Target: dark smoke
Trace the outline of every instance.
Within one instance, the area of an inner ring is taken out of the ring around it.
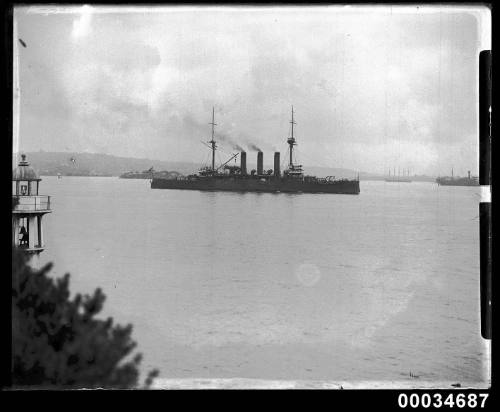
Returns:
[[[215,140],[222,143],[222,142],[232,146],[232,148],[241,152],[245,150],[238,142],[242,143],[252,151],[264,151],[255,144],[250,142],[250,136],[240,132],[236,133],[238,136],[231,136],[233,133],[221,130],[215,130]],[[186,113],[182,118],[183,126],[192,133],[202,133],[205,137],[210,137],[210,127],[206,124],[193,117],[190,113]],[[267,147],[271,146],[264,142],[260,142],[260,145],[264,144]]]
[[[233,149],[240,151],[245,151],[245,150],[242,146],[237,143],[235,139],[225,133],[216,133],[216,139],[220,141],[231,145]]]
[[[261,152],[262,150],[254,144],[250,143],[248,145],[251,150],[257,151]]]
[[[217,133],[215,134],[216,140],[226,143],[227,143],[235,147],[238,146],[234,139],[224,133]]]

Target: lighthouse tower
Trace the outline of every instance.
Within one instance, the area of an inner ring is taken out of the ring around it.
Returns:
[[[44,248],[42,218],[46,213],[51,213],[50,206],[50,196],[39,195],[39,184],[41,180],[34,170],[26,160],[26,156],[23,153],[22,159],[14,170],[12,179],[13,193],[12,228],[12,235],[13,245],[28,253],[38,255]]]

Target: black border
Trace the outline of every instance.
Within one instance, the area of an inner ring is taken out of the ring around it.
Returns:
[[[228,391],[242,397],[257,392],[272,395],[284,393],[292,398],[288,400],[295,403],[295,396],[313,394],[315,402],[306,406],[313,408],[324,407],[336,410],[342,404],[350,409],[366,406],[370,409],[399,410],[397,400],[400,393],[427,393],[431,394],[439,393],[446,397],[449,393],[490,393],[486,409],[496,409],[499,405],[498,398],[493,388],[487,390],[448,389],[434,390],[415,389],[411,390],[384,389],[342,390],[234,390]],[[11,249],[11,220],[8,216],[11,212],[11,188],[12,170],[11,166],[12,148],[12,56],[13,26],[12,19],[14,2],[2,3],[3,60],[2,69],[2,95],[5,103],[2,118],[2,124],[5,134],[2,140],[6,161],[1,163],[4,186],[2,192],[5,197],[4,204],[7,209],[4,213],[6,226],[2,231],[3,236],[2,249],[7,251]],[[9,391],[11,348],[10,333],[2,333],[1,365],[3,394],[23,394],[27,391]],[[7,321],[3,323],[4,330],[11,331],[11,306],[9,297],[11,264],[10,254],[2,261],[9,264],[9,268],[3,273],[1,290],[4,291],[0,300],[2,304],[1,316]],[[63,391],[63,393],[88,394],[92,396],[103,393],[120,393],[121,400],[129,401],[129,394],[175,397],[192,391],[191,390],[157,391],[120,391]],[[297,3],[283,2],[245,2],[225,3],[216,2],[209,5],[299,5]],[[494,176],[494,162],[484,164],[482,149],[480,161],[482,173],[481,184],[487,184],[483,178],[489,169]],[[493,23],[495,18],[491,4],[480,2],[455,3],[441,3],[443,5],[484,5],[491,9]],[[138,2],[91,1],[86,3],[97,4],[132,5]],[[221,391],[215,390],[196,391],[198,396],[210,396]],[[46,2],[51,5],[68,4],[85,4],[85,2]],[[169,5],[169,3],[154,1],[149,1],[143,5]],[[44,4],[44,0],[37,2],[19,2],[14,5]],[[208,5],[210,3],[195,2],[193,3],[174,3],[178,5]],[[487,159],[494,158],[494,145],[492,141]],[[28,391],[34,396],[44,395],[47,391],[36,391]],[[246,407],[264,406],[260,403],[246,403]],[[482,213],[490,214],[493,209],[488,206]],[[241,404],[228,404],[232,408],[241,406]],[[325,5],[334,3],[314,3],[309,4]],[[492,386],[496,380],[492,372]],[[222,404],[211,404],[217,408]],[[426,2],[421,4],[430,5],[434,3]],[[320,401],[327,401],[320,407]],[[163,404],[165,408],[173,404]],[[361,3],[367,5],[372,5],[375,3]],[[492,231],[492,225],[486,225]],[[493,327],[493,336],[497,333]],[[385,3],[399,5],[401,3]],[[496,361],[493,355],[491,361]],[[189,406],[188,402],[182,406]],[[491,342],[496,342],[496,337]]]

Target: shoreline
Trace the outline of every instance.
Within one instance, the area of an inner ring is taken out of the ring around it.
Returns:
[[[368,381],[346,382],[338,382],[319,380],[274,380],[243,378],[175,378],[170,379],[157,377],[151,389],[347,389],[434,389],[462,390],[469,389],[488,389],[492,383],[463,383],[447,381],[420,381],[416,380],[412,382],[408,381]]]

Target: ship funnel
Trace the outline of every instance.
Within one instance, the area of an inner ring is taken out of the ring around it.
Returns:
[[[262,175],[263,173],[263,152],[259,151],[258,150],[257,157],[257,173],[258,175]]]
[[[280,152],[275,152],[274,155],[274,176],[276,177],[280,177]]]
[[[240,166],[242,176],[247,174],[246,161],[246,152],[242,151],[240,155]]]
[[[471,177],[471,173],[472,172],[468,171],[468,176],[469,180]]]

